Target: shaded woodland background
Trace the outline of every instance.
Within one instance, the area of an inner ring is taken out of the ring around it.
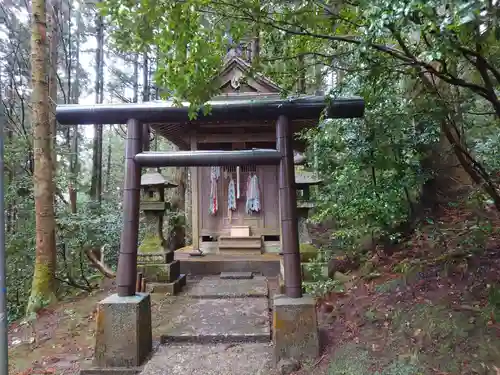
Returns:
[[[463,2],[387,0],[346,2],[339,1],[261,2],[256,0],[218,1],[193,0],[159,2],[154,8],[148,0],[130,3],[120,0],[107,1],[103,4],[76,0],[24,1],[12,0],[0,3],[0,100],[6,151],[6,207],[9,317],[11,321],[82,290],[91,291],[102,277],[102,265],[90,256],[98,249],[104,254],[104,263],[112,269],[116,267],[121,221],[121,189],[123,181],[124,127],[95,124],[91,132],[82,126],[60,127],[54,119],[55,104],[69,103],[138,102],[169,97],[189,100],[195,109],[215,93],[211,80],[221,66],[224,55],[234,41],[254,42],[255,72],[263,72],[283,87],[284,94],[325,92],[338,96],[361,95],[366,101],[366,117],[361,120],[321,121],[317,129],[301,135],[309,140],[308,159],[320,172],[326,183],[316,193],[316,240],[324,258],[331,260],[340,255],[373,277],[378,260],[401,252],[418,259],[412,251],[422,238],[436,250],[431,259],[465,258],[472,253],[492,250],[491,240],[498,232],[500,158],[500,98],[500,13],[497,2],[479,1]],[[175,204],[169,215],[170,227],[184,227],[189,244],[189,177],[185,169],[171,169],[162,171],[180,187],[170,192]],[[460,209],[470,212],[459,230],[441,227],[443,211]],[[336,286],[332,281],[318,280],[315,291],[322,295]],[[172,149],[168,143],[152,134],[152,149]]]

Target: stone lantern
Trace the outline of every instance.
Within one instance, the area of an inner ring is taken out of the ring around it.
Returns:
[[[164,214],[169,205],[165,200],[165,189],[178,186],[167,181],[160,173],[155,170],[150,170],[141,176],[141,201],[140,208],[144,211],[145,228],[145,232],[138,249],[138,272],[141,272],[147,281],[149,291],[170,294],[172,295],[178,293],[185,284],[185,275],[180,275],[180,262],[174,259],[174,252],[169,250],[163,234]]]
[[[322,180],[318,178],[314,172],[302,170],[297,168],[295,174],[295,184],[297,192],[297,210],[299,233],[299,242],[302,244],[311,244],[312,242],[310,234],[307,226],[307,222],[310,210],[314,208],[315,206],[314,202],[310,199],[310,186],[321,184]]]
[[[305,169],[304,166],[306,159],[305,155],[295,151],[294,154],[295,176],[295,186],[297,193],[297,211],[299,235],[299,244],[311,244],[312,240],[307,225],[307,218],[308,220],[310,210],[315,207],[314,203],[310,198],[310,187],[316,185],[321,184],[322,180],[318,177],[316,173]]]

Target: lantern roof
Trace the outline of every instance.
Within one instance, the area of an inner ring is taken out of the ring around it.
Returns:
[[[322,183],[322,179],[314,172],[297,169],[296,168],[295,175],[295,183],[298,188],[301,188],[305,186],[317,185],[321,183]]]
[[[156,170],[154,168],[153,170],[149,170],[141,176],[141,185],[142,187],[151,186],[163,186],[166,188],[173,188],[178,186],[177,184],[170,182],[164,178],[165,177]]]

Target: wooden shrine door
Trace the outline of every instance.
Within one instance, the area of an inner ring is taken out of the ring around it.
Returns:
[[[235,183],[235,192],[237,192],[237,167],[233,166],[224,167],[221,171],[221,175],[223,190],[223,211],[223,224],[225,229],[229,229],[233,226],[249,226],[250,228],[251,235],[255,235],[262,226],[262,209],[260,213],[253,212],[249,214],[246,212],[247,192],[247,181],[249,177],[258,173],[256,165],[240,166],[239,179],[240,197],[236,199],[236,210],[229,212],[228,206],[229,186],[231,177]],[[259,181],[259,190],[261,201],[263,193],[261,180],[257,174]]]

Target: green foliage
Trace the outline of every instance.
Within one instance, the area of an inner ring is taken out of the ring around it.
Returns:
[[[403,89],[388,82],[401,79],[401,75],[388,73],[375,75],[369,73],[364,75],[358,74],[355,79],[345,82],[340,92],[355,91],[366,99],[367,112],[364,121],[344,120],[325,121],[321,129],[309,132],[306,136],[315,146],[314,150],[320,171],[326,180],[325,188],[318,197],[319,201],[319,208],[316,212],[316,221],[334,217],[338,230],[334,236],[343,243],[344,248],[357,250],[358,241],[368,236],[378,237],[393,234],[393,229],[399,224],[405,222],[410,215],[419,196],[421,187],[430,176],[430,171],[422,169],[421,162],[424,157],[423,151],[427,145],[436,142],[438,136],[432,111],[426,111],[414,102],[407,100]],[[415,123],[418,115],[419,124]]]
[[[113,33],[116,45],[127,51],[142,51],[153,47],[157,49],[161,68],[156,74],[157,83],[169,90],[168,96],[201,104],[214,92],[212,79],[219,69],[229,44],[253,36],[258,29],[262,36],[261,57],[257,69],[265,71],[286,88],[294,87],[302,70],[311,62],[333,69],[338,66],[345,68],[351,66],[344,59],[358,53],[362,62],[376,68],[379,55],[394,64],[392,69],[400,69],[411,75],[418,75],[422,69],[450,84],[465,88],[491,103],[498,112],[498,99],[488,86],[484,73],[495,75],[500,49],[495,41],[499,31],[495,6],[479,1],[451,5],[443,0],[435,0],[430,2],[398,0],[361,1],[353,5],[332,6],[315,1],[281,2],[254,0],[240,0],[229,2],[221,2],[206,0],[168,1],[154,2],[148,1],[111,0],[101,3],[101,9],[115,26]],[[464,70],[466,77],[457,69],[457,62],[463,63]],[[474,63],[478,53],[483,59],[483,65]],[[443,63],[440,69],[430,63],[436,61]],[[306,64],[301,63],[297,56],[304,56]],[[486,82],[477,82],[480,76]]]
[[[81,252],[88,248],[99,248],[104,247],[107,264],[116,267],[118,254],[118,247],[120,240],[122,221],[121,213],[112,202],[104,201],[101,207],[97,208],[90,204],[82,204],[77,214],[66,213],[59,216],[57,221],[58,227],[58,243],[65,249],[60,251],[66,268],[73,262],[79,262],[85,257]],[[73,270],[69,267],[67,276],[71,277]],[[85,277],[84,273],[79,277]]]
[[[331,292],[335,292],[339,293],[345,291],[343,284],[338,280],[323,278],[318,277],[317,279],[311,282],[304,282],[305,289],[306,293],[315,296],[320,297],[326,295]]]
[[[80,204],[78,214],[68,214],[66,207],[60,207],[57,211],[57,233],[58,265],[57,278],[58,285],[57,292],[59,296],[74,292],[74,288],[83,289],[89,289],[93,288],[92,280],[97,271],[91,268],[83,251],[88,248],[105,246],[106,252],[105,262],[112,267],[117,265],[119,238],[121,230],[121,213],[116,209],[116,205],[104,203],[101,209],[97,211],[86,204]],[[6,238],[7,260],[7,295],[9,322],[24,315],[31,287],[31,277],[35,260],[35,233],[34,206],[31,200],[20,200],[17,196],[19,217],[15,224],[15,230],[8,231]],[[43,306],[47,301],[32,301]],[[12,202],[7,199],[7,203]]]
[[[156,81],[174,101],[189,100],[193,112],[216,92],[213,79],[221,68],[227,48],[260,33],[260,57],[253,65],[254,72],[263,72],[282,86],[284,94],[296,90],[300,79],[305,78],[307,93],[322,88],[326,77],[337,82],[333,96],[361,95],[365,100],[367,109],[364,120],[344,120],[324,121],[320,129],[304,135],[315,147],[310,152],[325,180],[324,188],[320,193],[316,220],[334,219],[338,228],[334,240],[345,250],[357,252],[363,239],[384,237],[396,242],[399,238],[395,229],[416,215],[424,183],[445,173],[435,161],[452,153],[441,144],[443,122],[452,123],[464,136],[466,154],[473,170],[478,170],[483,181],[498,168],[496,137],[500,112],[500,104],[495,88],[499,88],[500,49],[496,40],[499,30],[495,7],[482,1],[451,4],[443,0],[429,2],[400,0],[360,1],[354,5],[344,4],[336,6],[315,1],[287,2],[265,2],[257,0],[239,0],[231,2],[200,0],[151,2],[147,0],[138,1],[112,0],[102,4],[102,10],[114,25],[113,38],[118,47],[126,51],[141,51],[147,48],[155,49],[160,60]]]

